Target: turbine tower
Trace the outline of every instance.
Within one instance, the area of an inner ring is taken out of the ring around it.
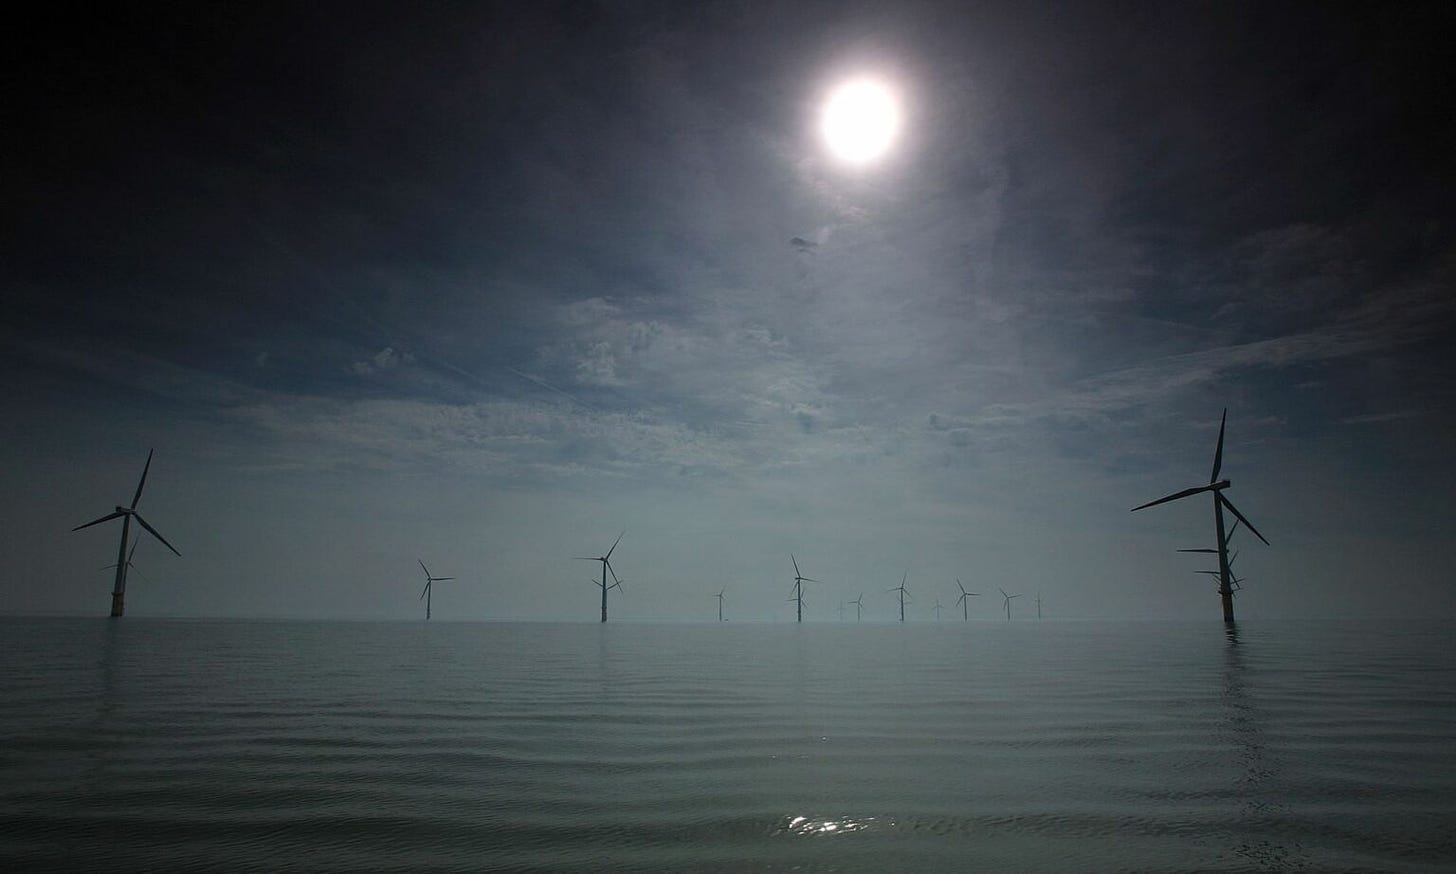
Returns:
[[[723,609],[725,596],[726,586],[719,589],[721,591],[714,596],[718,599],[718,622],[724,622]]]
[[[961,593],[956,603],[963,606],[963,621],[968,621],[968,597],[975,596],[979,596],[979,593],[973,593],[966,591],[958,577],[956,581]]]
[[[807,577],[803,577],[797,565],[796,559],[791,552],[791,561],[793,562],[795,573],[793,590],[793,596],[788,600],[796,602],[797,608],[797,621],[802,623],[802,611],[803,605],[802,582],[818,582],[818,581]]]
[[[1042,615],[1042,607],[1043,601],[1038,590],[1034,603],[1036,604],[1037,612],[1037,619],[1041,621]]]
[[[611,555],[626,532],[624,530],[619,536],[605,555],[598,557],[573,557],[578,560],[601,561],[603,568],[601,581],[592,581],[601,588],[601,622],[606,623],[608,614],[608,591],[613,588],[621,589],[621,583],[609,561]],[[607,580],[609,572],[613,581],[609,586]]]
[[[905,586],[905,582],[908,577],[908,571],[902,577],[902,583],[900,587],[892,588],[886,591],[899,593],[900,621],[905,622],[905,614],[904,609],[905,601],[908,595],[908,591]]]
[[[426,582],[421,594],[420,598],[426,600],[427,606],[427,613],[426,617],[427,621],[431,618],[432,583],[438,581],[447,581],[455,579],[451,577],[433,577],[420,558],[419,563],[426,577]]]
[[[1021,594],[1011,595],[998,587],[998,591],[1000,591],[1004,599],[1004,605],[1008,621],[1011,621],[1011,600],[1017,597],[1021,597]]]
[[[1210,480],[1207,485],[1189,488],[1133,508],[1134,511],[1205,492],[1211,492],[1213,497],[1216,537],[1216,550],[1219,562],[1219,591],[1225,623],[1234,623],[1233,602],[1233,579],[1229,567],[1228,546],[1232,528],[1226,534],[1223,510],[1228,509],[1235,518],[1267,545],[1268,541],[1239,511],[1222,492],[1232,484],[1228,479],[1219,480],[1220,475],[1227,412],[1225,407],[1221,420],[1220,428]]]
[[[857,622],[861,621],[862,613],[862,607],[863,591],[857,599],[847,602],[856,606]]]
[[[112,596],[111,617],[118,618],[124,614],[124,600],[127,572],[130,563],[127,548],[130,535],[130,524],[133,519],[176,555],[181,554],[136,511],[143,490],[154,451],[151,450],[133,498],[129,507],[116,506],[113,513],[71,529],[75,531],[118,518],[123,519],[123,525],[116,566],[116,572]]]

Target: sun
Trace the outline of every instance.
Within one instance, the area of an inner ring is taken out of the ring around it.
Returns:
[[[883,155],[893,143],[898,133],[900,122],[899,108],[894,94],[884,83],[868,78],[861,78],[842,83],[831,92],[822,111],[821,132],[830,150],[842,160],[856,164],[867,163]]]

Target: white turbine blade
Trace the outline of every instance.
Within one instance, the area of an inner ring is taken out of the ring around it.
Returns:
[[[148,451],[150,452],[142,475],[130,506],[131,509],[135,509],[141,496],[151,461],[154,453],[154,449]]]
[[[118,510],[118,511],[76,527],[72,529],[73,532],[117,518],[128,515],[128,511]]]
[[[1227,412],[1225,407],[1221,421],[1220,428],[1212,471],[1210,478],[1210,483],[1217,482],[1221,466],[1222,453],[1224,445],[1224,435]]]
[[[165,545],[170,550],[180,558],[180,553],[158,532],[151,526],[137,513],[132,513],[133,516],[140,525]]]
[[[1211,486],[1201,486],[1183,490],[1144,504],[1131,508],[1133,512],[1143,509],[1189,496],[1210,490]]]
[[[1231,502],[1220,493],[1218,499],[1224,507],[1228,509],[1246,527],[1257,537],[1267,545],[1270,545],[1266,538],[1247,520]]]

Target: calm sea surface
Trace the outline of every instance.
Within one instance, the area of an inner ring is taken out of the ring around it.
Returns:
[[[0,869],[32,869],[563,870],[1456,870],[1456,633],[1437,625],[1243,624],[1232,641],[1219,623],[952,622],[887,625],[377,624],[106,619],[0,619]]]

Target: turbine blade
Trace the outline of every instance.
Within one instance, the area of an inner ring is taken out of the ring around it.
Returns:
[[[571,557],[576,560],[602,561],[601,557]]]
[[[427,578],[431,576],[430,572],[429,572],[427,567],[423,563],[422,559],[418,559],[419,563],[423,570],[426,574]]]
[[[1184,553],[1192,553],[1215,554],[1219,551],[1211,548],[1190,548],[1186,549],[1178,549],[1177,552]]]
[[[815,579],[804,577],[799,577],[800,581],[805,582],[821,582]]]
[[[998,591],[1005,597],[1010,597],[1002,588],[998,587]]]
[[[1217,482],[1221,466],[1222,453],[1224,444],[1224,435],[1227,412],[1225,407],[1221,420],[1220,428],[1212,471],[1210,478],[1210,483]]]
[[[609,570],[614,581],[619,583],[620,580],[616,574],[615,569],[611,566],[609,561],[603,559],[603,562],[607,569]]]
[[[791,560],[795,569],[795,574],[796,578],[801,578],[801,572],[797,565],[796,559],[791,552]]]
[[[1230,542],[1233,535],[1239,526],[1240,522],[1237,518],[1234,524],[1229,529],[1225,536],[1225,545]]]
[[[427,582],[421,592],[419,599],[424,599],[425,595],[429,590],[430,586],[430,582]]]
[[[149,453],[142,475],[130,506],[131,509],[135,509],[140,499],[153,455],[155,449],[151,449]]]
[[[453,580],[456,578],[448,577],[442,577],[440,578],[432,578],[432,581],[448,581]]]
[[[1228,509],[1237,519],[1263,542],[1267,545],[1270,545],[1266,538],[1246,519],[1232,503],[1220,493],[1218,499],[1224,507]]]
[[[127,563],[130,565],[137,549],[140,543],[140,538],[137,538],[134,542],[127,556]]]
[[[125,511],[118,511],[76,527],[72,529],[73,532],[117,518],[127,515]]]
[[[1201,486],[1183,490],[1133,508],[1132,512],[1146,508],[1210,490],[1210,486]]]
[[[625,528],[620,534],[604,557],[604,559],[608,559],[622,538],[625,534]]]
[[[958,587],[962,593],[963,597],[967,593],[961,581],[957,578],[956,580]]]
[[[139,524],[165,545],[170,550],[180,558],[180,553],[158,532],[151,526],[138,514],[132,513],[133,516]]]

